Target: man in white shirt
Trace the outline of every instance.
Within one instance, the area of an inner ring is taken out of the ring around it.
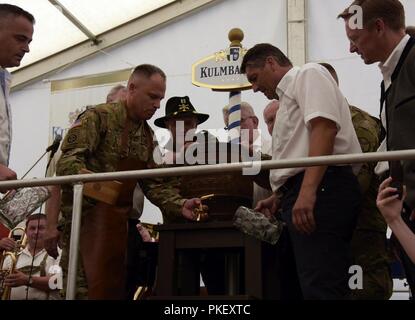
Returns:
[[[347,8],[338,16],[345,19],[346,33],[350,41],[350,52],[358,54],[367,65],[379,62],[380,70],[383,76],[384,84],[384,90],[388,89],[392,82],[392,75],[397,65],[410,36],[405,34],[405,24],[403,6],[398,0],[387,1],[385,4],[382,0],[371,1],[372,9],[363,11],[365,19],[363,28],[354,28],[349,22],[352,15]],[[380,162],[375,170],[378,175],[382,175],[386,173],[389,168],[387,162]],[[383,128],[387,131],[386,115],[384,106],[382,104],[381,109],[381,117]],[[370,2],[361,0],[353,2],[353,5],[360,5],[364,9]],[[385,137],[379,148],[379,151],[387,151],[387,141]],[[384,21],[379,10],[386,12],[392,12],[388,20]],[[386,35],[386,38],[382,37],[376,40],[374,36],[381,32]],[[366,20],[372,20],[373,28],[368,28]],[[399,26],[391,28],[390,24],[396,24]],[[400,14],[402,17],[395,17]],[[391,22],[393,16],[393,22]]]
[[[59,263],[60,256],[56,259],[49,256],[44,248],[44,236],[46,229],[46,216],[43,214],[33,214],[26,220],[26,233],[28,241],[27,245],[18,256],[14,272],[5,278],[4,284],[12,288],[10,300],[45,300],[58,298],[58,292],[59,286],[62,282],[62,278],[56,280],[51,277],[62,277],[60,270]],[[10,257],[6,257],[3,265],[3,269],[10,269],[11,263]]]
[[[344,19],[346,34],[350,42],[350,52],[360,55],[365,64],[379,63],[379,67],[383,77],[381,100],[381,120],[386,137],[379,148],[379,151],[394,150],[414,149],[415,133],[413,123],[415,112],[415,66],[413,62],[415,58],[415,39],[406,34],[405,25],[405,10],[400,0],[356,0],[337,17]],[[403,182],[408,190],[403,211],[403,217],[412,230],[415,231],[415,225],[409,218],[410,213],[415,214],[415,160],[405,160],[400,162],[402,169]],[[401,249],[401,257],[409,285],[413,294],[415,293],[415,266]],[[394,165],[390,173],[388,163],[380,162],[375,170],[377,174],[384,178],[390,175],[395,178],[395,171],[398,167]],[[354,9],[356,5],[360,7],[362,15],[362,26],[354,25],[359,18]],[[402,183],[402,181],[393,181],[393,183]]]
[[[276,169],[271,171],[270,182],[275,195],[257,205],[257,209],[272,208],[274,212],[277,206],[276,191],[282,192],[280,203],[283,219],[287,224],[293,246],[301,288],[305,299],[342,299],[348,296],[348,272],[350,265],[350,241],[355,224],[361,197],[358,182],[350,166],[321,166],[317,167]],[[318,64],[307,64],[301,68],[293,67],[289,59],[277,48],[269,44],[258,44],[249,50],[244,57],[241,68],[251,83],[255,92],[261,91],[270,99],[279,99],[280,103],[272,138],[272,155],[274,160],[340,154],[360,153],[361,149],[351,119],[348,104],[328,71]]]
[[[0,180],[11,180],[16,179],[16,173],[12,170],[8,168],[12,135],[11,114],[9,100],[9,94],[11,79],[11,74],[4,68],[14,67],[19,66],[23,57],[29,50],[29,45],[32,39],[33,32],[34,18],[31,14],[16,6],[8,4],[0,4],[0,41],[1,45],[0,50]]]
[[[260,153],[266,155],[271,156],[271,145],[269,140],[265,139],[264,135],[258,130],[259,120],[250,104],[246,102],[241,102],[241,118],[240,122],[241,134],[241,143],[246,144],[250,151],[259,155],[254,158],[259,158],[261,157]],[[260,186],[256,183],[253,183],[253,207],[255,207],[258,201],[268,198],[271,194],[271,191]]]
[[[271,155],[271,145],[269,140],[265,139],[261,132],[258,129],[259,120],[254,111],[252,107],[249,103],[243,101],[240,105],[241,113],[240,130],[241,128],[241,143],[245,145],[249,148],[250,152],[259,153],[269,156]],[[270,190],[267,189],[260,186],[254,182],[253,187],[253,206],[254,208],[258,201],[269,197],[271,194]],[[229,108],[227,104],[222,110],[226,130],[228,126]],[[258,158],[262,157],[259,154]]]

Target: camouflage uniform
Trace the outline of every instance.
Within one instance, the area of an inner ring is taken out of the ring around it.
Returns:
[[[116,172],[120,161],[125,159],[145,163],[147,168],[156,168],[153,158],[153,151],[157,145],[153,139],[154,133],[145,121],[133,122],[127,119],[127,112],[124,104],[118,103],[116,104],[103,104],[88,110],[81,114],[66,135],[62,147],[62,155],[57,165],[57,175],[67,175],[78,174],[82,167],[94,172]],[[181,210],[184,200],[180,197],[178,191],[179,181],[176,177],[167,179],[144,179],[140,184],[146,196],[156,205],[163,208],[163,213],[172,217],[181,216]],[[73,194],[71,186],[63,186],[61,211],[63,216],[60,223],[63,239],[63,249],[61,261],[65,282],[69,255],[69,243],[71,226]],[[84,271],[81,259],[78,261],[77,298],[86,298],[88,290]],[[83,220],[85,212],[94,207],[97,203],[92,198],[83,197]],[[128,132],[127,147],[122,147],[122,138]]]
[[[374,173],[375,162],[372,162],[363,164],[358,176],[359,183],[361,187],[363,198],[362,208],[358,218],[357,226],[353,235],[352,244],[352,248],[354,259],[354,263],[361,266],[363,270],[363,290],[352,290],[352,299],[389,299],[392,293],[393,284],[389,267],[389,260],[386,247],[386,232],[387,226],[385,221],[376,206],[376,200],[379,183],[378,178]],[[372,117],[367,113],[353,106],[350,106],[353,124],[363,152],[376,152],[379,145],[380,129],[380,121]]]

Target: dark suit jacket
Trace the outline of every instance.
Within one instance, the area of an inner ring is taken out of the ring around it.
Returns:
[[[411,38],[408,43],[392,76],[392,84],[387,91],[382,93],[382,102],[385,102],[387,121],[387,142],[388,150],[398,150],[415,149],[415,38]],[[405,202],[412,208],[415,209],[415,160],[406,160],[402,161],[403,171],[403,180],[407,187],[407,197]]]

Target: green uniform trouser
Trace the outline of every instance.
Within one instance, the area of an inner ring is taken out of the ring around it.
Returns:
[[[386,246],[386,235],[382,232],[368,230],[356,229],[353,236],[352,243],[352,249],[354,260],[354,264],[361,266],[363,273],[363,290],[352,290],[351,295],[351,300],[387,300],[391,297],[393,288],[393,281],[392,281],[388,254]]]
[[[64,299],[66,295],[67,279],[68,274],[69,252],[70,245],[71,223],[64,223],[62,227],[62,249],[61,258],[60,262],[63,274],[63,289],[61,294]],[[84,300],[88,299],[88,287],[80,253],[78,251],[78,262],[76,284],[76,294],[75,298],[78,300]]]

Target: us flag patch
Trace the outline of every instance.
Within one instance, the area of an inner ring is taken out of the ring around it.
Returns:
[[[70,129],[72,129],[81,125],[81,121],[82,120],[78,119],[71,125]]]

